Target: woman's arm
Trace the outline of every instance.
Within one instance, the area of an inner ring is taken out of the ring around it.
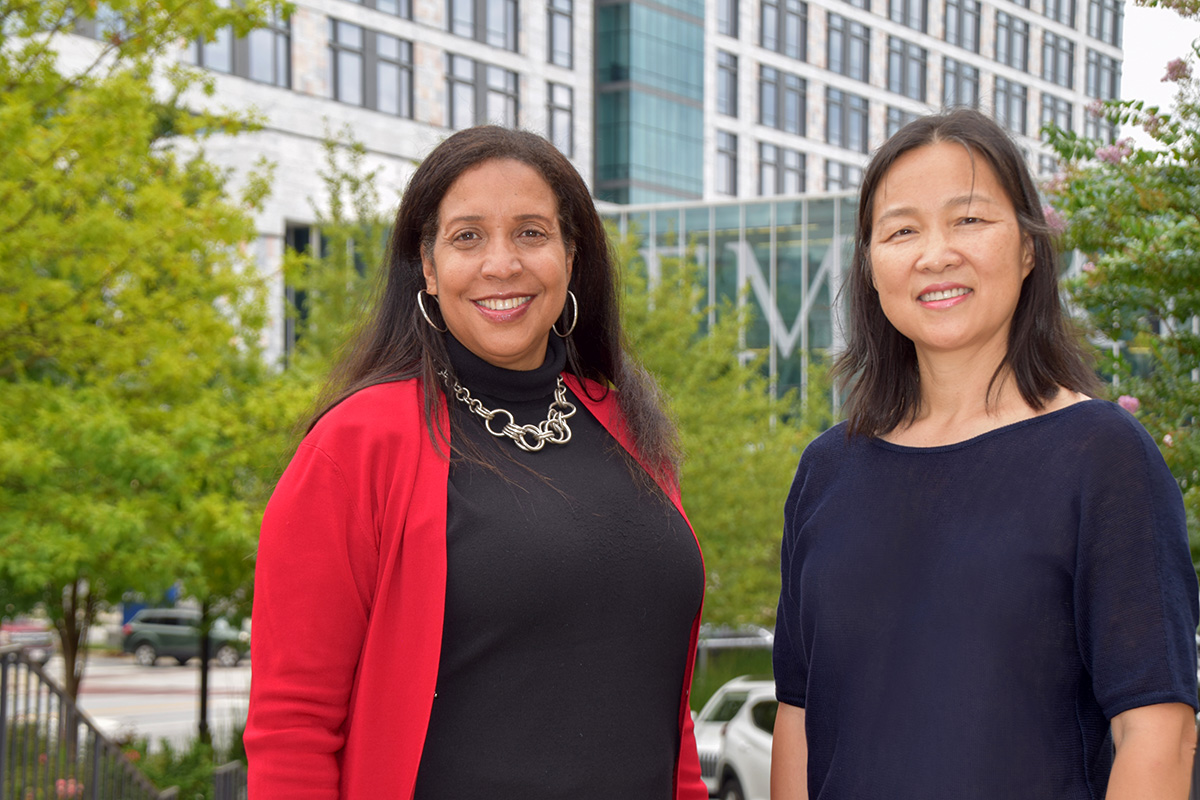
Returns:
[[[807,763],[808,757],[805,727],[805,709],[780,702],[775,722],[772,749],[770,783],[770,800],[808,800],[807,779]]]
[[[1181,703],[1165,703],[1130,709],[1113,717],[1111,726],[1115,750],[1115,758],[1106,796],[1107,800],[1185,800],[1188,794],[1197,738],[1193,708]]]

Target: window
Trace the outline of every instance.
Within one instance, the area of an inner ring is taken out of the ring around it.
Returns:
[[[1044,14],[1047,18],[1061,23],[1071,28],[1075,28],[1075,13],[1076,11],[1075,0],[1045,0],[1044,10]]]
[[[945,41],[978,54],[980,47],[981,4],[978,0],[946,0],[946,20]]]
[[[1103,100],[1115,99],[1119,96],[1120,80],[1120,63],[1115,59],[1089,49],[1087,53],[1086,76],[1086,84],[1085,91],[1089,96]]]
[[[518,120],[518,77],[516,73],[459,55],[448,54],[447,78],[449,87],[449,122],[452,129],[458,130],[478,124],[490,123],[508,127],[516,127]]]
[[[830,14],[828,18],[828,40],[827,61],[829,70],[865,82],[869,80],[869,50],[870,30],[866,26],[837,15]]]
[[[1123,0],[1089,0],[1088,13],[1088,35],[1108,44],[1120,47],[1122,40]]]
[[[513,52],[517,51],[517,0],[448,0],[449,6],[450,31],[456,35],[472,39]]]
[[[1040,154],[1038,158],[1038,174],[1044,176],[1056,175],[1059,171],[1059,166],[1057,158],[1051,155]]]
[[[353,105],[363,105],[365,94],[365,39],[363,27],[341,21],[330,19],[330,40],[333,100]]]
[[[826,94],[826,136],[827,142],[844,148],[864,153],[868,152],[868,102],[866,98],[848,93],[829,87]]]
[[[1041,99],[1041,113],[1040,124],[1043,128],[1049,125],[1054,125],[1063,130],[1072,131],[1072,104],[1066,100],[1042,92]],[[1048,138],[1044,133],[1043,139]]]
[[[927,50],[897,37],[889,37],[888,74],[888,86],[889,90],[915,100],[924,102],[926,93],[926,76]]]
[[[862,172],[860,167],[853,165],[827,160],[825,166],[825,192],[856,190],[859,186],[862,178]]]
[[[737,86],[738,76],[738,57],[724,51],[717,51],[717,113],[736,117],[738,100]]]
[[[998,123],[1016,133],[1027,134],[1027,89],[1024,85],[996,76],[995,83],[995,117]]]
[[[1116,141],[1117,126],[1102,116],[1095,116],[1089,113],[1085,113],[1084,126],[1084,137],[1107,144],[1111,144]]]
[[[850,5],[862,9],[869,12],[871,11],[871,0],[845,0]]]
[[[807,60],[807,46],[808,8],[806,3],[799,0],[761,0],[761,46],[802,61]]]
[[[330,20],[331,83],[334,100],[398,116],[411,118],[413,114],[413,43],[339,20]]]
[[[1074,42],[1066,38],[1046,31],[1043,35],[1042,60],[1042,78],[1058,85],[1069,89],[1073,88],[1074,48]]]
[[[573,67],[573,0],[549,0],[547,6],[549,39],[548,44],[548,59],[551,63],[568,68]]]
[[[573,139],[573,91],[571,87],[554,83],[548,83],[548,92],[547,117],[548,123],[547,138],[565,155],[571,158],[574,154]]]
[[[352,2],[386,13],[401,17],[407,19],[412,19],[412,7],[411,0],[349,0]]]
[[[999,62],[1026,72],[1028,67],[1029,24],[1025,21],[1017,18],[1005,12],[997,12],[996,19],[995,58]]]
[[[946,57],[943,61],[943,104],[946,108],[961,107],[979,108],[980,74],[978,68]]]
[[[886,128],[886,136],[889,138],[899,131],[900,128],[912,121],[918,119],[921,115],[917,113],[894,107],[889,106],[887,109]]]
[[[737,192],[737,135],[717,130],[716,191],[721,194],[735,196]]]
[[[927,32],[927,0],[889,0],[889,19],[921,32]]]
[[[750,713],[753,724],[760,730],[769,734],[773,733],[774,725],[777,714],[778,701],[772,700],[758,703],[752,707]]]
[[[771,127],[798,135],[806,135],[806,81],[798,76],[762,65],[760,73],[759,109],[760,113],[759,123]]]
[[[408,118],[413,117],[413,58],[412,43],[386,34],[374,33],[375,51],[374,87],[368,74],[368,105],[382,112]],[[374,98],[374,106],[370,101]]]
[[[758,194],[762,196],[803,193],[805,185],[806,158],[803,153],[764,142],[759,142],[759,179]]]
[[[290,23],[272,11],[268,27],[252,30],[246,37],[247,60],[247,76],[252,80],[286,88],[290,86]],[[235,73],[239,66],[235,58]]]
[[[717,33],[735,38],[738,38],[738,0],[717,0]]]

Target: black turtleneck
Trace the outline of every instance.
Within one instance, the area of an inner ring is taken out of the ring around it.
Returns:
[[[490,456],[503,475],[463,460],[452,462],[448,487],[446,607],[438,686],[417,781],[416,800],[533,798],[669,800],[679,743],[678,718],[692,621],[699,607],[703,584],[700,555],[686,523],[668,499],[634,479],[614,439],[568,390],[577,411],[569,420],[572,440],[530,454],[486,432],[483,421],[449,393],[448,402],[461,432]],[[447,334],[447,344],[458,381],[488,408],[507,408],[521,425],[545,420],[566,350],[554,335],[543,367],[523,373],[488,365]]]

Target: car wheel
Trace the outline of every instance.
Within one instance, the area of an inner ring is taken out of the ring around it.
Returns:
[[[156,650],[150,643],[142,643],[135,648],[134,654],[136,663],[142,666],[154,666],[158,655]]]
[[[220,647],[216,654],[216,658],[219,664],[224,667],[233,667],[237,665],[240,660],[241,655],[237,648],[227,644]]]
[[[180,666],[184,666],[188,663],[189,659],[188,657],[180,656],[175,656],[176,660]]]
[[[739,781],[734,777],[730,777],[723,783],[720,796],[722,800],[744,800],[744,796],[742,788]]]

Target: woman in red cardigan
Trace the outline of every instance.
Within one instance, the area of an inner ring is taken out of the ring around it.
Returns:
[[[688,700],[704,583],[700,550],[679,502],[676,433],[660,406],[654,382],[625,354],[619,321],[616,273],[603,227],[581,176],[551,144],[533,134],[488,126],[459,131],[433,150],[413,175],[398,212],[377,303],[333,376],[307,435],[275,490],[264,517],[256,570],[252,687],[246,737],[252,798],[517,798],[702,800],[707,795],[699,773]]]

